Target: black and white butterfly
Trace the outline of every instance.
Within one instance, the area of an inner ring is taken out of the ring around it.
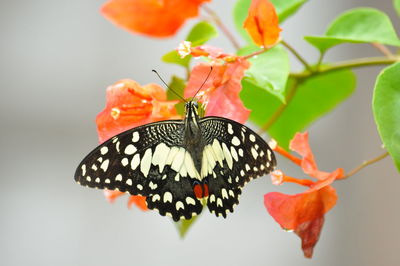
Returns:
[[[183,219],[189,219],[202,211],[203,206],[202,201],[207,204],[209,210],[216,215],[226,217],[227,212],[233,212],[234,205],[238,204],[241,191],[243,186],[252,179],[269,173],[274,169],[276,162],[273,152],[266,142],[258,135],[246,126],[229,119],[218,117],[210,117],[198,118],[198,107],[196,101],[190,101],[186,103],[186,115],[184,120],[170,120],[152,123],[131,129],[113,137],[96,148],[81,162],[75,173],[75,180],[82,185],[95,188],[117,190],[134,195],[141,195],[146,197],[146,202],[149,209],[157,209],[162,216],[170,216],[176,221]]]

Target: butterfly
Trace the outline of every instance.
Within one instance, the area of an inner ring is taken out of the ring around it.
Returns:
[[[147,208],[158,210],[161,215],[172,217],[174,221],[191,218],[201,213],[203,205],[207,205],[208,209],[217,216],[226,217],[228,212],[232,212],[235,205],[239,203],[239,197],[245,184],[252,179],[270,173],[276,167],[276,160],[273,152],[266,142],[257,134],[246,126],[235,121],[222,117],[210,116],[200,118],[198,112],[199,107],[197,101],[193,99],[185,103],[185,118],[181,120],[169,120],[150,123],[128,130],[113,137],[101,144],[86,156],[75,171],[75,181],[84,186],[126,192],[132,195],[140,195],[146,197]]]

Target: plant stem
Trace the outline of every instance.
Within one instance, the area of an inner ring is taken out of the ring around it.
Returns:
[[[311,76],[323,73],[349,68],[368,66],[377,65],[385,65],[394,63],[400,61],[400,57],[386,58],[388,57],[370,57],[366,58],[362,58],[350,60],[334,63],[330,65],[326,66],[322,66],[318,69],[313,72],[306,71],[299,73],[291,73],[291,76],[295,78],[307,78]]]
[[[297,89],[300,83],[300,80],[296,79],[290,87],[288,91],[288,93],[286,97],[286,103],[282,103],[276,110],[272,115],[268,121],[261,127],[260,131],[267,131],[278,119],[287,107],[289,103],[290,103],[297,91]]]
[[[263,53],[269,50],[271,48],[266,48],[262,49],[252,53],[242,57],[245,59],[248,59]]]
[[[377,49],[383,54],[387,57],[389,58],[393,58],[395,57],[392,53],[385,45],[378,43],[371,43],[373,47],[374,46]]]
[[[230,41],[236,50],[240,49],[240,45],[233,35],[229,30],[223,23],[219,16],[218,16],[216,12],[215,12],[211,9],[205,5],[202,6],[202,7],[211,17],[214,22],[221,30]]]
[[[386,152],[370,160],[366,161],[365,161],[355,168],[349,172],[342,178],[340,179],[345,179],[351,176],[352,176],[358,172],[362,169],[367,166],[375,163],[383,159],[389,155],[389,154],[386,150]]]
[[[314,71],[311,67],[301,55],[290,45],[285,41],[283,40],[281,40],[282,45],[286,47],[297,59],[301,62],[308,71],[312,73]]]

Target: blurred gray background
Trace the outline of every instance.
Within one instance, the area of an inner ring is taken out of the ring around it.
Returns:
[[[132,78],[143,84],[159,81],[151,71],[155,67],[167,80],[173,74],[183,75],[181,68],[162,63],[159,57],[179,44],[195,21],[191,21],[172,39],[160,40],[141,37],[117,28],[103,18],[98,11],[104,1],[0,0],[0,91],[1,148],[0,153],[0,265],[245,265],[400,265],[400,177],[389,158],[364,170],[348,180],[334,183],[340,197],[337,205],[326,217],[326,223],[312,260],[303,259],[298,236],[283,231],[267,213],[263,205],[263,195],[269,191],[300,192],[301,188],[289,185],[274,187],[266,176],[248,184],[234,213],[226,220],[214,217],[205,211],[184,240],[180,239],[171,221],[154,213],[143,213],[135,208],[127,210],[125,197],[112,204],[107,203],[101,191],[81,187],[72,180],[75,168],[81,160],[97,143],[94,119],[105,103],[105,87],[122,78]],[[380,141],[371,113],[371,96],[375,78],[381,68],[371,67],[356,71],[359,79],[356,93],[349,100],[309,129],[311,142],[321,169],[330,170],[340,167],[349,170],[365,160],[381,154]],[[369,6],[379,8],[389,14],[398,33],[400,28],[400,21],[393,10],[391,0],[378,1],[370,0],[310,0],[298,13],[283,24],[283,37],[311,62],[317,59],[317,52],[302,39],[303,35],[322,34],[330,21],[344,10],[357,6]],[[367,45],[343,45],[328,52],[327,59],[335,61],[361,56],[380,55],[376,50]],[[217,12],[232,29],[231,9],[234,1],[214,0],[209,6]],[[279,156],[279,167],[294,176],[303,177],[299,170]],[[223,35],[210,42],[232,53],[233,49]],[[292,69],[300,71],[300,65],[293,59]]]

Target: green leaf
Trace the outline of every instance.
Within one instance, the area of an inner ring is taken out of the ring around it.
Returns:
[[[393,4],[396,11],[399,16],[400,16],[400,0],[393,0]]]
[[[328,28],[324,36],[306,36],[305,39],[322,52],[324,52],[328,49],[336,45],[346,42],[360,42],[369,43],[373,42],[396,46],[400,46],[400,42],[389,18],[386,14],[376,9],[370,8],[359,8],[347,11],[334,20]]]
[[[197,215],[198,216],[193,216],[191,219],[187,220],[181,220],[177,222],[175,222],[175,224],[181,238],[184,238],[187,232],[191,227],[195,221],[196,221],[199,216]]]
[[[169,87],[167,91],[167,99],[170,100],[180,100],[182,99],[176,95],[184,95],[184,89],[186,86],[185,80],[182,79],[176,76],[172,76],[171,82],[169,83]],[[184,113],[184,104],[185,103],[181,102],[177,104],[175,106],[178,114],[183,115]]]
[[[210,40],[218,35],[218,33],[214,26],[213,26],[207,22],[202,21],[198,23],[192,28],[187,37],[186,40],[191,42],[193,47],[194,46],[198,46],[203,44]]]
[[[204,44],[212,38],[217,37],[218,33],[214,26],[208,23],[203,21],[196,24],[191,30],[185,40],[192,42],[192,46],[198,46]],[[177,64],[182,66],[188,68],[192,57],[193,56],[189,55],[182,59],[179,55],[176,50],[174,50],[167,53],[162,57],[162,61],[168,63]]]
[[[269,128],[268,132],[270,136],[278,141],[279,145],[287,149],[290,141],[293,137],[295,133],[303,130],[318,118],[326,114],[351,95],[355,88],[356,80],[355,76],[351,70],[341,70],[338,71],[326,73],[311,77],[298,85],[297,92],[275,123]],[[241,97],[246,107],[253,110],[249,118],[259,126],[265,125],[281,105],[279,101],[270,94],[246,81],[242,82],[243,88]],[[295,80],[289,79],[287,91],[294,84]]]
[[[278,0],[269,0],[272,2],[276,9],[279,19],[280,23],[281,23],[296,12],[303,4],[307,2],[307,0],[284,0],[286,1]]]
[[[248,10],[251,4],[251,0],[238,0],[235,5],[233,11],[233,17],[235,26],[237,30],[240,34],[247,42],[252,43],[251,38],[243,28],[243,24],[248,14]],[[275,7],[279,18],[279,22],[281,23],[298,10],[307,0],[270,0]]]
[[[180,65],[186,68],[188,68],[192,57],[193,56],[189,55],[183,58],[180,57],[176,50],[172,50],[174,51],[171,51],[162,56],[162,58],[161,58],[163,62],[175,64]]]
[[[373,111],[379,134],[385,147],[393,159],[399,172],[400,170],[400,64],[399,62],[386,68],[379,74],[374,90],[373,99]]]
[[[285,95],[284,97],[285,88],[290,69],[290,64],[288,54],[286,50],[282,46],[278,45],[266,52],[249,59],[251,66],[245,73],[245,80],[267,91],[277,97],[281,102],[285,102]],[[238,51],[238,55],[246,55],[259,50],[260,48],[254,45],[245,47]]]

